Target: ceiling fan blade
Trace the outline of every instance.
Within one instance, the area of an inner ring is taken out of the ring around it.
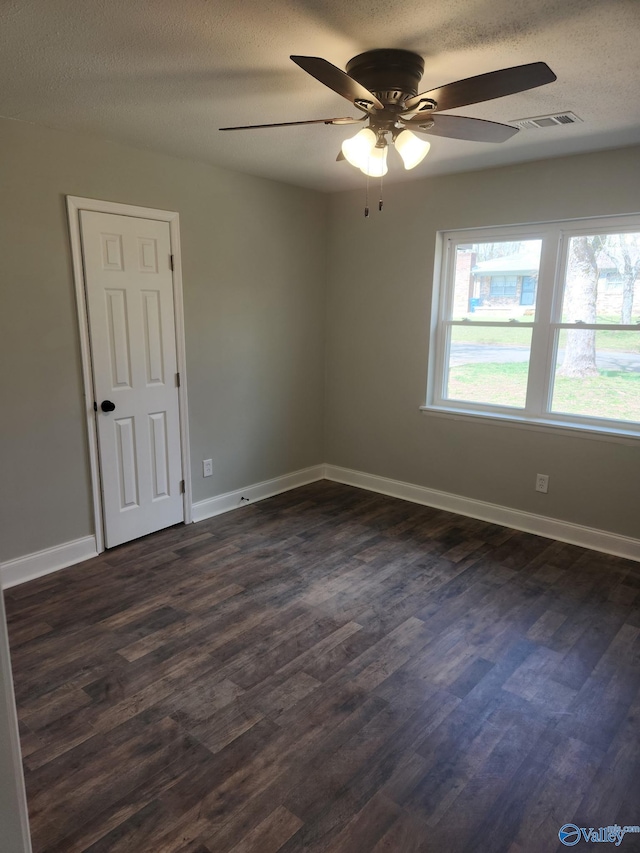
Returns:
[[[494,99],[524,91],[556,81],[557,77],[545,62],[537,62],[504,69],[460,80],[423,93],[407,100],[404,105],[407,111],[415,113],[420,111],[421,101],[425,102],[424,112],[448,110]],[[435,108],[429,109],[430,102],[435,102]]]
[[[356,106],[366,111],[372,108],[383,109],[383,105],[376,96],[342,70],[322,58],[292,55],[290,58],[300,67],[316,79],[351,102]]]
[[[428,116],[424,115],[415,117],[411,120],[404,121],[406,127],[415,132],[470,141],[499,143],[505,141],[518,132],[518,128],[495,122],[460,116],[435,114]],[[420,127],[421,121],[426,127]]]
[[[237,126],[218,128],[223,131],[266,128],[296,126],[314,124],[337,125],[346,125],[359,123],[367,119],[367,115],[357,118],[343,117],[302,121],[284,122],[280,123],[262,124],[246,126]]]

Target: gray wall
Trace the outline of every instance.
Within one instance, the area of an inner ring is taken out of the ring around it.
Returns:
[[[0,850],[4,853],[25,853],[30,847],[28,838],[27,813],[18,739],[14,694],[12,686],[8,639],[6,631],[6,627],[3,596],[0,591]]]
[[[64,196],[70,194],[180,211],[181,222],[194,501],[325,461],[379,475],[632,536],[638,536],[639,463],[636,445],[432,417],[418,412],[425,398],[429,311],[436,230],[637,211],[640,207],[640,148],[631,148],[387,186],[385,212],[362,217],[363,193],[321,194],[155,153],[11,121],[0,121],[0,256],[2,260],[0,327],[0,560],[7,560],[93,533],[78,338]],[[549,495],[540,495],[531,488],[536,471],[551,475]],[[214,460],[214,477],[202,479],[201,459]]]
[[[534,431],[480,422],[474,423],[426,415],[418,410],[425,401],[430,305],[433,279],[435,236],[438,230],[550,220],[640,211],[640,148],[628,148],[388,186],[383,213],[363,219],[364,191],[335,194],[331,201],[329,243],[325,462],[634,537],[640,536],[640,449],[637,442],[616,443],[551,432]],[[549,495],[535,493],[533,486],[536,472],[550,474]]]
[[[327,199],[322,194],[167,156],[22,123],[0,120],[0,254],[1,262],[0,359],[0,472],[0,562],[91,534],[93,530],[77,324],[64,196],[68,194],[178,211],[181,219],[193,496],[196,501],[322,462],[323,361]],[[213,458],[214,477],[202,479],[201,459]]]

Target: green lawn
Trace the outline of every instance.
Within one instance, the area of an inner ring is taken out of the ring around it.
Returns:
[[[628,373],[617,371],[600,371],[600,376],[583,379],[556,378],[553,397],[553,410],[559,413],[563,412],[630,421],[640,422],[640,373]],[[481,363],[451,368],[449,376],[449,398],[501,405],[523,407],[525,403],[528,363]]]

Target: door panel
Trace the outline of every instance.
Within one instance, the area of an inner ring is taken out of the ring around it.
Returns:
[[[180,483],[182,479],[173,286],[170,264],[170,230],[167,222],[81,210],[80,218],[95,393],[98,405],[97,422],[106,547],[113,546],[184,520],[184,511]],[[113,412],[103,412],[100,404],[107,399],[116,406]]]
[[[138,489],[137,476],[138,468],[136,458],[135,423],[133,417],[113,420],[116,434],[116,462],[118,471],[119,491],[119,504],[121,510],[139,506],[138,499]]]
[[[164,383],[162,340],[162,331],[160,319],[160,295],[158,291],[142,291],[143,303],[145,343],[146,367],[146,379],[147,385]]]
[[[166,416],[165,412],[149,414],[150,444],[152,451],[152,464],[153,486],[152,499],[156,500],[166,497],[169,493],[168,489],[169,473],[169,466],[168,462],[169,450],[167,443]]]
[[[127,295],[125,290],[105,290],[106,304],[106,321],[108,325],[109,339],[109,358],[111,369],[111,388],[131,388],[131,375],[129,329],[127,313]]]

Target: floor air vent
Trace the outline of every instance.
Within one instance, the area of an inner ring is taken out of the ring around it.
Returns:
[[[509,124],[516,126],[523,130],[545,128],[560,125],[567,125],[584,121],[575,114],[569,110],[561,113],[510,120]]]

